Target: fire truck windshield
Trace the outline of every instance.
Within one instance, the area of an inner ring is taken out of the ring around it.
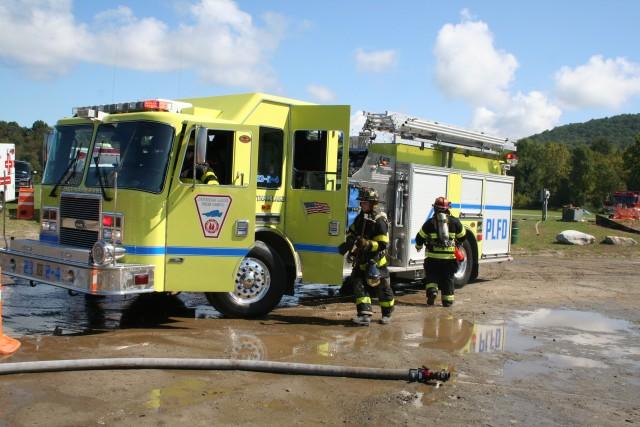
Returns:
[[[87,187],[113,187],[117,171],[117,184],[118,188],[134,189],[148,192],[157,193],[162,191],[174,134],[173,128],[165,124],[154,122],[134,121],[130,122],[102,123],[98,127],[86,181]]]
[[[43,177],[42,184],[57,185],[77,186],[81,181],[86,158],[93,131],[93,125],[88,124],[84,125],[56,126],[53,142],[49,150],[49,155],[44,172]]]

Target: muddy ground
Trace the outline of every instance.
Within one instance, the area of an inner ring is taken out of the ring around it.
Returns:
[[[181,425],[494,425],[626,425],[640,422],[640,257],[570,256],[558,251],[542,255],[517,255],[512,263],[482,266],[480,280],[457,291],[453,308],[426,307],[423,290],[409,284],[398,284],[397,306],[392,325],[373,324],[367,328],[349,326],[353,305],[330,295],[325,286],[306,286],[266,318],[252,321],[220,318],[201,296],[193,294],[165,297],[86,299],[53,287],[16,285],[3,288],[5,333],[21,338],[22,348],[1,362],[104,357],[193,357],[234,358],[391,368],[431,367],[452,369],[453,379],[439,386],[391,381],[280,375],[245,372],[213,372],[160,370],[69,372],[10,375],[0,378],[0,426]]]

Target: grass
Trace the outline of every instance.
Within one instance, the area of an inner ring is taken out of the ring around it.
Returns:
[[[585,215],[586,220],[579,222],[567,222],[561,221],[561,212],[555,211],[548,212],[547,221],[541,222],[541,211],[519,210],[514,210],[514,219],[519,220],[520,235],[518,243],[512,245],[512,251],[516,254],[536,253],[552,251],[561,251],[571,255],[588,254],[597,254],[617,256],[634,255],[640,255],[640,244],[631,246],[608,245],[599,243],[607,236],[630,237],[640,243],[640,234],[630,233],[599,226],[595,222],[595,215]],[[596,238],[596,244],[581,246],[556,243],[556,235],[565,230],[574,230],[592,235]]]
[[[7,212],[0,212],[0,234],[4,226],[7,239],[11,237],[22,238],[28,238],[37,239],[38,237],[40,224],[39,223],[39,212],[35,211],[33,220],[16,219],[17,203],[9,202],[7,205]],[[0,246],[4,247],[4,242],[1,242]],[[0,236],[0,242],[2,239]]]

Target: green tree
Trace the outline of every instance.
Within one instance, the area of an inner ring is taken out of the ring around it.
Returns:
[[[567,203],[568,194],[566,190],[571,168],[571,153],[567,146],[559,143],[548,143],[543,146],[542,158],[542,162],[539,166],[541,175],[542,186],[551,192],[550,206],[559,206]]]
[[[640,190],[640,134],[637,134],[635,138],[635,142],[624,151],[623,157],[623,161],[626,177],[627,188],[631,190]]]
[[[584,206],[587,202],[595,186],[595,176],[593,154],[587,145],[578,145],[572,151],[572,167],[569,178],[570,202],[575,205],[580,206]]]

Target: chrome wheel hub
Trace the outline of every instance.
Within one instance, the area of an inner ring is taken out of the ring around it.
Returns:
[[[247,257],[243,260],[236,274],[234,290],[231,294],[236,303],[245,305],[254,303],[264,298],[270,286],[271,277],[267,266],[259,259]]]

